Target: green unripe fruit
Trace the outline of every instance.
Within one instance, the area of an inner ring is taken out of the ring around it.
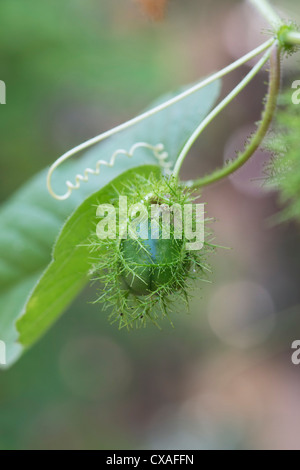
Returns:
[[[171,321],[171,315],[186,310],[188,305],[188,292],[193,281],[199,277],[203,279],[209,268],[206,262],[206,256],[214,247],[205,242],[202,250],[190,249],[190,232],[185,226],[186,219],[185,204],[193,203],[193,198],[187,189],[180,186],[176,178],[170,177],[157,178],[151,176],[147,179],[137,176],[136,180],[129,185],[124,186],[122,193],[116,193],[116,198],[110,200],[117,209],[117,219],[123,223],[116,232],[116,238],[93,238],[91,246],[92,255],[94,259],[92,271],[95,279],[101,280],[101,289],[97,301],[102,303],[105,308],[111,308],[110,318],[114,321],[118,321],[120,327],[143,326],[149,321],[158,326],[161,318],[167,318]],[[126,225],[123,211],[125,206],[120,206],[120,195],[127,195]],[[196,227],[195,210],[189,227]],[[96,256],[104,252],[104,256]]]
[[[146,295],[157,290],[167,285],[172,286],[176,286],[176,273],[178,269],[182,269],[183,259],[183,242],[180,240],[176,240],[172,234],[170,234],[170,239],[151,239],[151,231],[149,226],[148,233],[148,239],[130,239],[124,240],[121,244],[121,250],[123,261],[123,269],[122,278],[130,290],[138,295]]]

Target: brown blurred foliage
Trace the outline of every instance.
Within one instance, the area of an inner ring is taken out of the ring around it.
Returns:
[[[168,0],[135,0],[141,7],[142,9],[147,15],[148,16],[155,21],[162,21],[165,17]]]

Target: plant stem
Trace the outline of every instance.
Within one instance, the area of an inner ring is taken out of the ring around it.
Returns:
[[[284,36],[284,41],[289,45],[300,45],[300,33],[295,31],[288,31]]]
[[[248,161],[248,160],[258,148],[262,142],[267,132],[272,120],[274,113],[276,109],[277,99],[280,87],[280,49],[277,44],[273,49],[271,54],[270,61],[269,88],[265,107],[260,125],[243,152],[233,161],[222,168],[215,171],[211,174],[190,183],[189,186],[195,189],[205,186],[223,179],[237,170]]]
[[[199,136],[203,131],[222,110],[243,90],[259,71],[268,60],[270,56],[269,50],[261,59],[245,77],[209,114],[201,123],[188,140],[178,157],[173,172],[174,177],[178,177],[180,170],[184,160],[190,149]]]
[[[278,37],[279,41],[281,45],[295,46],[300,45],[300,33],[297,31],[293,31],[293,28],[291,26],[287,26],[269,3],[268,0],[249,0],[255,8],[260,11],[261,15],[266,19],[276,33]]]
[[[268,22],[274,29],[276,32],[281,26],[285,25],[283,21],[270,4],[267,0],[250,0],[250,1],[256,9],[260,11],[261,14]]]
[[[47,178],[47,186],[50,193],[53,197],[56,197],[52,189],[51,182],[52,176],[55,170],[65,161],[76,154],[94,145],[113,135],[130,127],[154,115],[185,98],[191,95],[202,88],[223,77],[258,55],[270,48],[276,39],[272,38],[267,41],[228,66],[217,72],[181,93],[167,101],[124,123],[93,138],[79,145],[65,153],[52,164],[49,170]]]

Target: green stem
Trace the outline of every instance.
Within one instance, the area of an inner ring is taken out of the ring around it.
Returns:
[[[275,38],[271,38],[264,43],[226,67],[204,79],[200,82],[189,88],[183,92],[136,117],[85,142],[68,151],[56,160],[50,167],[47,177],[47,185],[49,193],[55,198],[59,200],[63,200],[69,197],[69,193],[59,196],[52,190],[52,177],[55,170],[68,159],[78,153],[102,141],[107,138],[112,136],[160,112],[175,104],[199,90],[228,74],[258,55],[267,50],[274,44]]]
[[[270,52],[268,51],[253,68],[235,88],[216,106],[200,124],[193,133],[188,140],[181,151],[178,157],[173,171],[173,176],[178,177],[181,167],[188,153],[192,146],[199,136],[204,130],[223,109],[242,91],[255,76],[263,66],[267,62],[270,57]]]
[[[250,0],[250,1],[253,5],[276,31],[282,26],[284,25],[284,22],[269,3],[267,0]]]
[[[260,124],[256,132],[251,139],[244,151],[233,161],[222,168],[215,171],[213,173],[196,180],[189,183],[189,187],[196,189],[200,188],[218,181],[228,176],[245,164],[258,148],[262,142],[270,126],[274,113],[276,109],[277,99],[280,87],[280,49],[277,45],[273,47],[270,59],[269,88],[265,107]]]
[[[300,32],[293,30],[293,27],[286,25],[284,21],[280,17],[269,3],[268,0],[249,0],[252,4],[261,14],[268,22],[272,27],[274,31],[277,35],[281,45],[296,46],[300,44]]]
[[[295,31],[288,31],[284,36],[284,42],[289,45],[300,45],[300,33]]]

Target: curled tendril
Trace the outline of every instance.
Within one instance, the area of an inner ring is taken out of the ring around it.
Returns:
[[[261,53],[269,49],[275,43],[275,38],[271,38],[255,49],[246,54],[228,66],[204,79],[180,93],[128,121],[85,142],[84,142],[66,153],[56,160],[54,164],[50,167],[47,178],[47,186],[50,194],[56,199],[61,200],[65,200],[71,195],[72,191],[79,188],[81,181],[86,182],[89,178],[89,174],[98,175],[100,170],[101,165],[110,166],[114,165],[116,157],[121,154],[131,157],[136,148],[141,147],[152,149],[161,166],[166,169],[170,169],[171,163],[166,162],[167,155],[161,142],[155,146],[142,142],[134,144],[132,148],[128,151],[121,149],[116,151],[109,162],[102,160],[97,161],[95,170],[88,168],[85,170],[83,175],[76,175],[75,185],[69,181],[66,182],[68,190],[64,195],[58,195],[53,191],[51,181],[53,173],[61,164],[74,155],[136,124],[160,112],[177,103],[203,88],[228,74]],[[177,160],[177,169],[179,169],[193,139],[189,140],[182,150],[179,160],[179,166]],[[176,176],[176,165],[172,173]],[[195,137],[195,132],[192,137]]]
[[[87,168],[84,170],[83,174],[77,174],[75,178],[75,184],[67,180],[66,185],[68,189],[63,195],[58,195],[53,191],[51,183],[52,176],[54,172],[63,161],[58,160],[51,166],[48,173],[47,182],[48,189],[53,198],[60,200],[65,200],[70,197],[72,191],[79,189],[82,182],[88,182],[89,178],[89,175],[99,175],[101,170],[101,166],[114,167],[117,156],[123,155],[132,158],[135,152],[139,148],[146,148],[153,151],[154,156],[158,161],[161,167],[166,170],[170,170],[171,162],[167,162],[168,154],[164,149],[164,145],[160,143],[156,145],[152,145],[144,142],[138,142],[131,147],[129,151],[123,149],[119,149],[114,152],[109,162],[101,159],[96,162],[95,169]]]

